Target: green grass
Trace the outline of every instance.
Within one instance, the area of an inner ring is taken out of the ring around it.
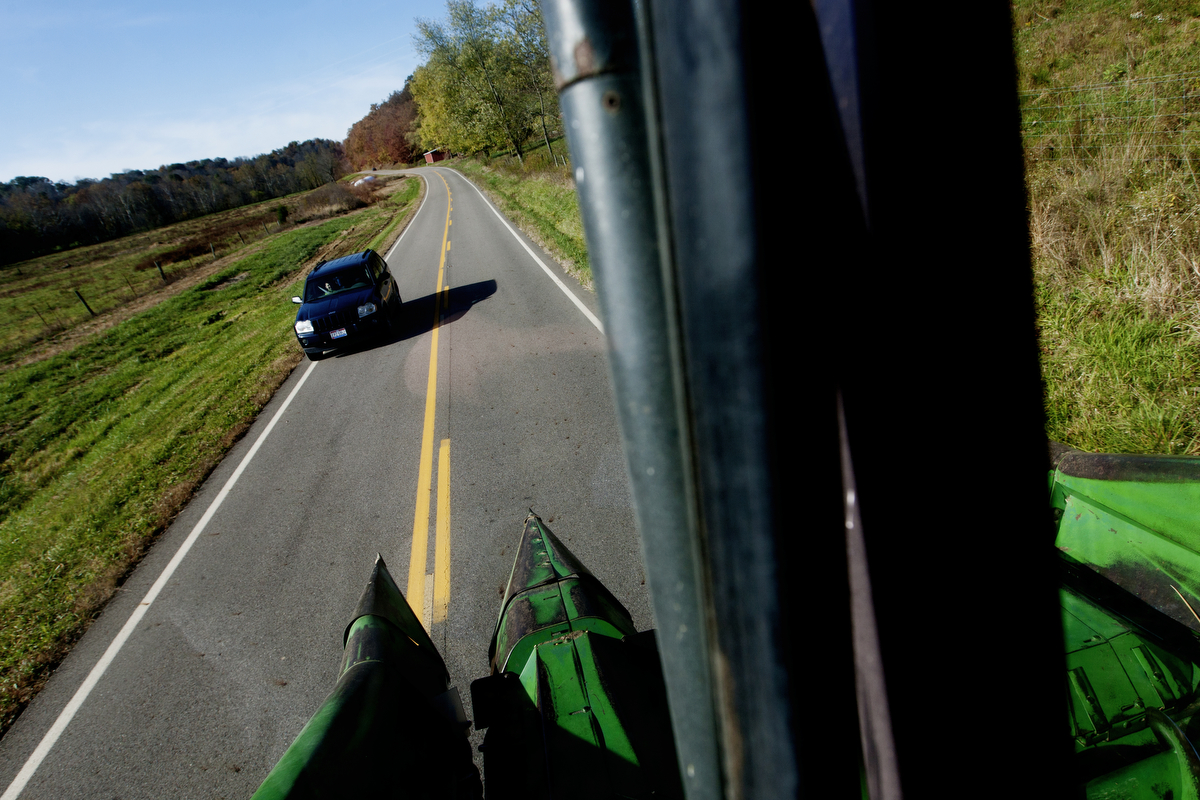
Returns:
[[[1200,75],[1158,83],[1161,76],[1200,72],[1200,3],[1156,1],[1129,5],[1106,0],[1076,0],[1058,3],[1018,0],[1012,4],[1023,123],[1030,222],[1048,436],[1077,447],[1096,451],[1200,454],[1200,213]]]
[[[412,185],[361,211],[282,233],[200,284],[169,298],[59,355],[0,373],[0,646],[0,731],[5,730],[140,556],[256,416],[301,357],[290,326],[295,310],[288,298],[299,291],[302,266],[319,255],[329,259],[358,250],[384,237],[415,207],[416,180]],[[137,249],[127,242],[113,246]]]
[[[486,163],[470,158],[451,159],[440,163],[460,170],[486,192],[504,214],[521,228],[529,237],[552,253],[561,264],[587,287],[593,283],[575,187],[569,167],[554,167],[542,145],[526,154],[523,167],[510,157],[493,159]],[[566,152],[565,143],[559,141],[555,151],[561,156]]]
[[[1137,303],[1115,299],[1111,285],[1076,289],[1068,295],[1054,290],[1038,292],[1048,437],[1087,450],[1110,452],[1196,454],[1200,437],[1200,352],[1196,345],[1195,331],[1173,317],[1147,314]]]

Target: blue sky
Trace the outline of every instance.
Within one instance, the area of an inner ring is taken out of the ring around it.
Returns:
[[[0,0],[0,183],[21,175],[39,175],[58,181],[106,177],[111,173],[209,157],[253,156],[309,137],[343,140],[349,127],[403,83],[421,61],[410,40],[416,17],[443,17],[442,0],[358,0],[354,3],[229,1],[111,2]]]

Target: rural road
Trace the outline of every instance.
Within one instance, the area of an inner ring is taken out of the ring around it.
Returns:
[[[465,178],[448,168],[420,169],[428,188],[423,206],[388,259],[406,304],[403,330],[388,343],[298,366],[247,433],[163,536],[25,713],[0,741],[0,790],[15,798],[14,780],[24,768],[22,799],[246,798],[253,792],[335,684],[345,627],[379,552],[418,613],[425,616],[470,716],[469,683],[488,672],[487,648],[526,512],[530,505],[631,612],[639,630],[653,627],[607,373],[604,337]],[[137,609],[143,615],[32,774],[25,765]],[[142,601],[252,449],[253,456],[150,605]],[[598,317],[596,301],[536,246],[528,246],[591,313]],[[439,271],[449,293],[434,325]]]

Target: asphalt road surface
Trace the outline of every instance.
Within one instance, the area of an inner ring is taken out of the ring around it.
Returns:
[[[469,683],[488,673],[487,649],[525,514],[531,506],[632,613],[639,630],[653,627],[608,379],[603,335],[563,287],[596,317],[596,301],[537,247],[514,234],[470,183],[451,169],[427,168],[424,205],[388,258],[405,302],[402,330],[385,343],[298,366],[248,433],[209,479],[0,744],[0,789],[27,798],[246,798],[253,792],[336,683],[344,630],[378,552],[427,624],[470,713]],[[192,544],[148,605],[145,597],[190,537]],[[91,674],[96,680],[68,723],[63,713]],[[199,532],[196,528],[242,463],[237,479]]]

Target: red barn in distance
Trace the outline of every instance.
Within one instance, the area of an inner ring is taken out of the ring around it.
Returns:
[[[442,152],[438,149],[435,149],[424,153],[424,156],[427,163],[432,163],[446,159],[446,153]]]

